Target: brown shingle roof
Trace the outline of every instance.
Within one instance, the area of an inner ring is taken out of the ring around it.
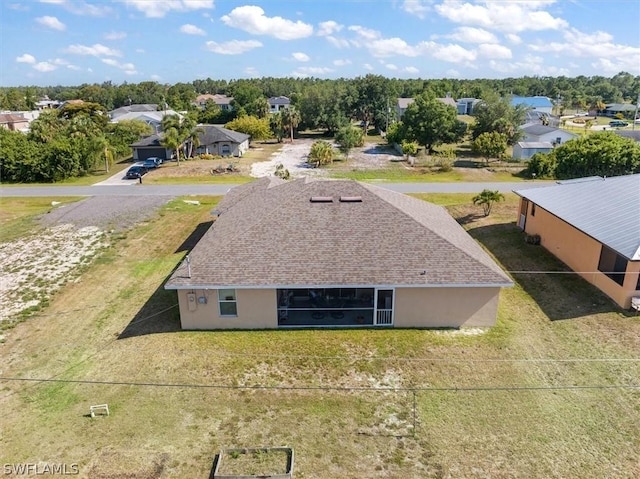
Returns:
[[[382,286],[509,285],[510,280],[488,255],[455,221],[443,208],[395,192],[349,180],[299,180],[288,182],[275,179],[264,179],[233,189],[218,206],[220,216],[190,254],[191,279],[187,277],[186,265],[181,265],[167,282],[166,288],[233,286],[238,287],[264,287],[348,285],[353,286],[375,285]],[[310,197],[333,197],[333,202],[311,202]],[[340,202],[340,196],[360,197],[362,201]]]

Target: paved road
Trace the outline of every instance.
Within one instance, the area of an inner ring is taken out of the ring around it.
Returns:
[[[127,185],[62,186],[50,186],[0,187],[0,197],[40,197],[63,196],[140,196],[149,195],[178,196],[201,195],[222,195],[235,185],[231,184],[215,185],[160,185],[131,184]],[[504,192],[510,192],[514,190],[548,185],[554,182],[537,181],[515,182],[493,182],[489,183],[477,182],[427,183],[376,183],[378,186],[402,193],[478,193],[484,189],[497,190]]]

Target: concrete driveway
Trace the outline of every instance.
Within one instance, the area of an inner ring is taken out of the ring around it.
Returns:
[[[137,179],[126,179],[125,175],[128,169],[128,167],[116,173],[107,179],[93,185],[91,186],[129,186],[140,183]]]

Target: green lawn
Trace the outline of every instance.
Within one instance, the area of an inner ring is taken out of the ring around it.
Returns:
[[[0,404],[3,432],[0,438],[0,463],[79,463],[80,477],[105,478],[208,477],[215,454],[226,447],[291,446],[295,451],[295,477],[411,478],[476,477],[507,478],[630,478],[639,476],[640,416],[640,321],[616,308],[609,300],[575,275],[514,274],[515,286],[502,292],[497,325],[489,330],[398,330],[394,329],[180,332],[175,293],[162,290],[162,284],[185,254],[182,242],[210,217],[208,213],[219,199],[200,197],[200,207],[171,201],[156,219],[125,234],[79,280],[59,293],[44,312],[8,331],[6,343],[0,346]],[[525,244],[514,222],[518,199],[511,194],[485,219],[466,195],[422,195],[426,199],[445,205],[473,236],[509,271],[563,270],[563,266],[540,247]],[[109,403],[110,417],[87,418],[90,405]],[[48,378],[53,382],[15,381],[6,378]],[[12,210],[14,199],[5,199],[1,211]],[[614,387],[635,384],[637,389]]]

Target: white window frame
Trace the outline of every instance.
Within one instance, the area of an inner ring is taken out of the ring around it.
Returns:
[[[218,289],[218,299],[219,317],[237,317],[237,293],[235,289]],[[228,304],[232,302],[235,306],[235,314],[223,314],[222,309],[222,304]],[[231,297],[234,299],[227,299]],[[232,292],[232,294],[229,293]]]

